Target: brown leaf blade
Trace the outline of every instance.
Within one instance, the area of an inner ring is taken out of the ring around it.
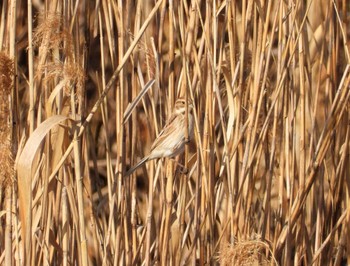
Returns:
[[[32,176],[35,171],[33,162],[35,158],[37,151],[41,145],[42,141],[52,128],[70,118],[60,115],[57,115],[50,117],[38,126],[36,130],[32,134],[25,145],[21,154],[20,154],[17,166],[18,188],[19,204],[20,218],[22,225],[22,237],[24,245],[25,255],[25,261],[30,262],[31,244],[31,231],[32,211],[31,213],[32,205],[32,194],[31,185]]]

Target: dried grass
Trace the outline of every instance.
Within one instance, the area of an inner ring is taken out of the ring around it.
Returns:
[[[227,243],[222,245],[218,257],[219,264],[224,266],[229,265],[242,265],[246,266],[251,265],[274,265],[273,260],[267,258],[265,254],[266,250],[273,256],[271,251],[269,250],[269,246],[265,243],[258,240],[242,240],[232,244]]]
[[[27,2],[10,0],[2,2],[0,17],[0,166],[0,265],[244,265],[342,265],[350,262],[349,237],[350,214],[349,201],[350,85],[349,4],[343,0],[229,1],[140,1],[83,1],[73,2],[45,1]],[[193,101],[195,132],[183,155],[176,158],[148,162],[128,178],[124,173],[145,155],[170,114],[176,99],[180,95]],[[257,234],[261,237],[249,239]]]

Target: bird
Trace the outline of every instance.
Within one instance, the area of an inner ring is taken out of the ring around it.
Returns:
[[[145,163],[150,160],[168,157],[172,158],[182,153],[184,150],[186,142],[186,128],[185,130],[186,124],[186,116],[185,112],[186,108],[186,101],[183,97],[176,100],[173,111],[169,119],[151,146],[150,153],[142,159],[133,167],[128,170],[125,176],[129,176],[131,174]],[[188,136],[190,139],[193,133],[194,121],[192,112],[193,108],[192,102],[188,101]]]

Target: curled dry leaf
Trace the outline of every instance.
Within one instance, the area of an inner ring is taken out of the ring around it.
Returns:
[[[35,171],[35,166],[34,161],[38,150],[41,145],[42,141],[52,128],[70,118],[60,115],[56,115],[49,118],[39,125],[38,127],[32,134],[25,145],[21,154],[19,157],[17,168],[18,180],[18,190],[19,202],[20,218],[22,225],[22,236],[24,244],[24,249],[29,255],[30,249],[31,239],[32,203],[32,197],[31,184],[32,176]]]

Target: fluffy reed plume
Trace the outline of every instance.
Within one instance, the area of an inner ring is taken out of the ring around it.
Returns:
[[[75,65],[74,51],[72,36],[69,31],[67,19],[60,14],[55,12],[43,12],[38,17],[38,25],[34,31],[33,40],[33,47],[38,48],[39,50],[39,56],[37,59],[37,63],[35,75],[35,79],[40,82],[43,74],[45,73],[46,81],[56,77],[65,79],[66,86],[68,79],[73,79],[73,80],[81,78],[81,70]],[[79,87],[81,92],[81,82]],[[62,60],[66,60],[64,64]],[[66,76],[68,73],[69,77]],[[48,73],[44,72],[48,71]]]
[[[10,108],[10,104],[11,94],[13,87],[13,77],[14,73],[13,68],[13,61],[4,53],[0,51],[0,164],[2,169],[0,177],[0,187],[2,186],[6,187],[13,181],[14,171],[14,167],[12,137],[12,122],[11,120],[12,116]]]
[[[65,90],[64,91],[67,96],[72,92],[72,88],[78,99],[81,99],[85,80],[85,76],[83,70],[77,60],[80,58],[76,58],[74,54],[73,39],[72,35],[69,31],[68,22],[61,14],[53,12],[47,12],[39,14],[38,18],[38,25],[34,32],[33,42],[33,46],[39,49],[39,56],[37,60],[38,63],[35,78],[39,82],[43,75],[43,85],[48,88],[54,87]],[[56,84],[53,82],[59,82]]]
[[[62,50],[67,57],[71,57],[73,54],[73,49],[72,36],[69,32],[68,25],[68,21],[60,13],[54,12],[43,12],[38,15],[37,21],[38,25],[34,31],[33,40],[33,46],[38,48],[42,50],[47,50],[52,51],[56,49]]]
[[[43,79],[43,83],[47,85],[53,81],[51,80],[57,79],[63,87],[65,94],[69,95],[71,91],[71,86],[74,86],[77,96],[81,97],[83,92],[83,87],[85,79],[85,76],[82,69],[79,64],[74,63],[70,62],[54,62],[46,65],[42,74],[45,74],[45,78]]]

